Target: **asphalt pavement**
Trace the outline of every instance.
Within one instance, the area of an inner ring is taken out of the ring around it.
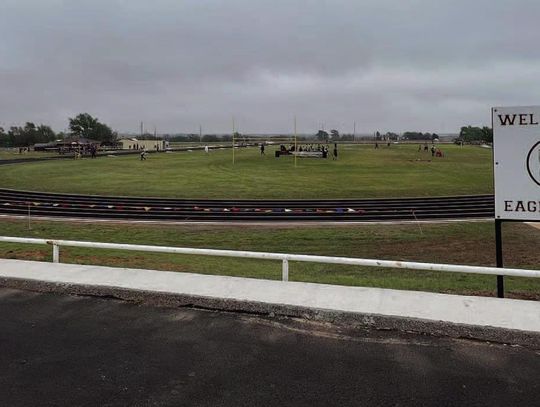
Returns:
[[[135,304],[112,299],[37,293],[0,288],[0,406],[11,406],[289,406],[429,405],[438,406],[452,405],[527,406],[538,405],[540,401],[540,351],[520,347],[384,331],[376,331],[302,321],[241,314],[215,312],[186,308],[174,309]]]

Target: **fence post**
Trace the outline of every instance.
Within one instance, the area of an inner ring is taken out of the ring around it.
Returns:
[[[289,275],[289,270],[288,259],[283,259],[282,262],[282,281],[288,281]]]
[[[59,245],[54,243],[53,244],[53,263],[59,263]]]

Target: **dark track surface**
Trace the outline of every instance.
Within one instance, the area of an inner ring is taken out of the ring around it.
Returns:
[[[492,195],[414,198],[323,200],[211,200],[92,196],[30,192],[0,189],[0,214],[13,215],[28,215],[28,211],[33,216],[168,221],[354,221],[381,221],[494,218],[494,200]]]
[[[0,288],[0,405],[9,406],[281,406],[538,406],[540,355],[531,349],[386,331],[376,331],[241,314],[212,312],[186,308],[179,309],[159,308],[107,299],[36,293]]]

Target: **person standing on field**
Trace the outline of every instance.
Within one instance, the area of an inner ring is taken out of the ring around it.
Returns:
[[[337,160],[338,158],[338,154],[337,143],[334,144],[333,155],[333,160]]]
[[[264,143],[261,143],[260,148],[260,153],[261,155],[265,155],[265,148]]]

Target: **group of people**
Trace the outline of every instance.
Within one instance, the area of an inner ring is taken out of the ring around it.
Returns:
[[[75,154],[74,158],[79,159],[86,155],[91,155],[89,156],[93,159],[97,157],[97,146],[93,144],[89,145],[82,145],[84,146],[79,145],[77,149],[75,150]],[[69,151],[61,146],[59,152],[60,155],[64,155],[66,151]]]
[[[432,145],[430,150],[427,144],[429,143],[425,143],[423,147],[422,146],[420,143],[418,147],[418,152],[421,152],[422,150],[425,152],[431,151],[432,158],[433,157],[442,157],[444,156],[442,151],[437,147],[436,149],[435,145]]]

